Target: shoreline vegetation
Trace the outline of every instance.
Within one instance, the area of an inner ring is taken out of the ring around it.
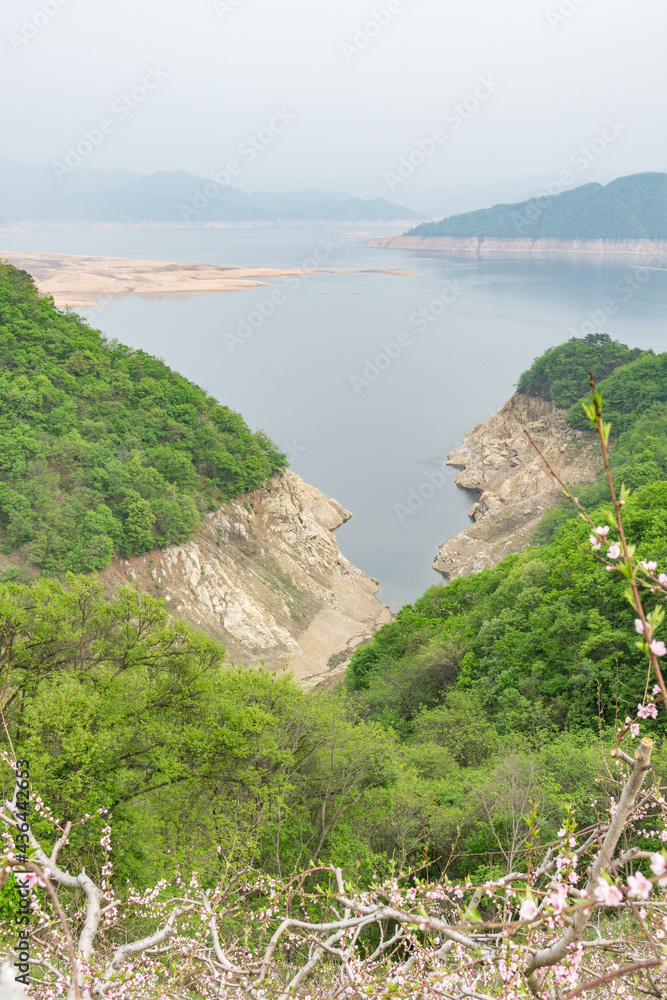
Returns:
[[[634,620],[625,598],[623,582],[583,551],[589,530],[573,505],[562,501],[544,512],[530,544],[489,565],[428,589],[415,603],[403,607],[391,623],[377,630],[372,642],[358,648],[352,655],[345,682],[367,710],[367,716],[412,737],[423,709],[442,704],[443,677],[449,690],[445,699],[455,692],[475,691],[492,719],[513,717],[515,730],[574,728],[612,720],[615,700],[597,701],[604,684],[615,684],[619,662],[629,668],[624,685],[638,682],[636,650],[621,631]],[[623,513],[644,560],[666,558],[667,489],[667,354],[627,347],[605,334],[593,334],[546,349],[518,379],[516,399],[558,409],[573,432],[589,432],[590,422],[582,406],[591,371],[613,422],[609,443],[611,470],[618,486],[631,491]],[[603,469],[590,482],[577,485],[578,502],[602,525],[609,500],[607,474]],[[485,475],[495,468],[496,457],[485,440]],[[509,440],[500,446],[508,453],[510,469],[518,453]],[[522,421],[539,438],[539,421],[527,421],[525,408]],[[520,486],[520,510],[532,501]],[[463,553],[464,545],[453,536],[454,555]],[[470,435],[457,450],[460,454],[471,441]],[[551,445],[548,461],[558,450]],[[544,433],[547,410],[541,415]]]
[[[203,514],[267,482],[287,467],[287,461],[261,429],[252,434],[242,417],[151,355],[107,339],[75,313],[58,311],[49,297],[40,295],[29,273],[0,262],[0,354],[2,358],[0,421],[0,548],[5,554],[20,553],[21,559],[50,575],[100,571],[118,554],[124,558],[189,540],[199,528]]]
[[[170,952],[150,953],[113,982],[153,997],[180,994],[195,981],[187,963],[219,912],[218,951],[247,964],[268,942],[278,942],[286,899],[298,931],[325,916],[331,875],[337,880],[336,921],[350,893],[371,918],[378,893],[388,919],[415,928],[404,955],[426,954],[418,934],[478,933],[519,912],[509,927],[522,934],[538,913],[528,879],[543,876],[535,851],[551,848],[564,903],[553,904],[554,883],[535,890],[544,920],[581,911],[581,875],[611,816],[629,815],[628,795],[619,796],[620,772],[604,750],[641,776],[648,756],[635,748],[653,746],[656,797],[666,782],[667,756],[655,690],[647,694],[645,622],[657,629],[661,612],[628,603],[620,546],[608,526],[609,480],[616,480],[635,565],[656,590],[667,585],[655,572],[667,554],[667,355],[631,349],[600,333],[551,348],[535,361],[517,382],[521,393],[563,409],[573,429],[588,429],[580,403],[590,371],[595,375],[598,435],[600,391],[612,423],[603,476],[577,493],[586,522],[571,504],[550,512],[537,544],[485,571],[430,588],[353,653],[344,686],[305,693],[287,676],[233,666],[219,643],[170,615],[168,602],[125,586],[108,602],[98,579],[80,576],[0,581],[0,649],[8,697],[4,717],[16,760],[29,760],[34,842],[62,852],[59,871],[82,872],[60,888],[63,907],[81,934],[81,884],[117,907],[86,967],[99,983],[112,956],[168,927]],[[77,456],[73,431],[53,455],[73,482],[89,475],[107,421],[128,423],[135,410],[145,432],[163,433],[154,416],[156,362],[140,352],[67,350],[66,333],[95,342],[74,316],[60,317],[18,276],[30,301],[43,311],[44,329],[21,322],[21,296],[5,291],[27,371],[61,360],[52,390],[40,376],[42,426],[67,429],[62,385],[76,390],[81,428],[97,450]],[[645,799],[614,865],[634,864],[628,886],[643,885],[648,899],[654,853],[665,873],[660,799]],[[595,870],[583,884],[597,907],[616,894],[596,942],[634,940],[637,916],[620,910],[626,888],[608,882],[594,894]],[[35,404],[20,373],[10,368],[6,420],[15,415],[15,428],[3,451],[17,467]],[[306,954],[270,945],[277,993]],[[346,938],[351,961],[379,954],[377,941],[394,943],[393,936]],[[18,886],[9,878],[0,889],[0,912],[11,918],[21,907]],[[24,526],[25,504],[5,490],[13,529]],[[183,384],[165,384],[164,402],[184,410]],[[94,413],[88,401],[108,376],[111,391]],[[50,486],[48,455],[29,470]],[[667,655],[663,640],[647,639],[654,657]],[[148,970],[158,984],[150,994],[138,980]],[[480,997],[498,996],[504,987],[495,979]],[[443,957],[441,938],[430,953],[429,964]],[[610,809],[599,798],[607,788],[615,800]],[[20,356],[8,338],[4,358]],[[378,996],[381,968],[367,995]],[[210,969],[209,952],[202,952],[201,969]],[[0,933],[5,954],[14,944]]]

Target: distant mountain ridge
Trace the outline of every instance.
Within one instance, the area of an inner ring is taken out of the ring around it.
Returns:
[[[420,213],[382,198],[361,199],[347,193],[314,190],[283,193],[259,192],[248,194],[240,189],[197,176],[186,171],[157,171],[147,176],[123,170],[98,171],[82,168],[57,177],[49,167],[23,167],[6,160],[0,160],[0,223],[23,221],[78,222],[171,222],[175,223],[301,221],[381,222],[422,219]]]
[[[406,232],[406,236],[431,237],[483,237],[508,239],[520,237],[532,239],[549,238],[567,240],[667,239],[667,173],[647,172],[618,178],[604,186],[598,183],[589,183],[555,195],[539,196],[516,204],[499,204],[489,208],[451,216],[436,222],[420,224]]]

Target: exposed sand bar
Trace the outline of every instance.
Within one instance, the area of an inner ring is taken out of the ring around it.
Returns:
[[[55,305],[60,308],[78,308],[94,305],[102,300],[131,295],[162,298],[180,297],[223,292],[234,292],[265,285],[271,280],[317,273],[355,273],[348,271],[258,268],[239,266],[218,266],[200,263],[181,263],[36,252],[8,252],[2,254],[13,265],[30,273],[42,293],[53,296]],[[380,273],[391,273],[402,277],[410,274],[403,269],[382,269]]]

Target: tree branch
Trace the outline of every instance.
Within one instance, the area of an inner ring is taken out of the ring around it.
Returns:
[[[621,834],[632,811],[638,794],[649,770],[653,741],[645,737],[635,752],[635,758],[632,771],[627,780],[603,842],[595,860],[589,870],[586,891],[591,901],[591,908],[578,908],[573,915],[572,922],[558,941],[545,948],[535,951],[531,956],[525,969],[529,985],[534,994],[538,995],[541,990],[539,970],[562,962],[573,946],[580,941],[587,925],[594,902],[593,891],[602,872],[609,869]]]

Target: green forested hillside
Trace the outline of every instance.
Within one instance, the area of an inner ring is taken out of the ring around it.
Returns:
[[[636,348],[632,349],[610,338],[609,334],[599,333],[588,335],[582,339],[572,338],[565,343],[546,350],[519,378],[516,388],[519,392],[545,399],[560,407],[571,407],[590,392],[590,372],[598,382],[612,373],[615,369],[651,352],[646,352]],[[577,411],[584,411],[578,405]]]
[[[46,578],[33,585],[0,584],[0,652],[4,673],[3,710],[16,755],[30,761],[32,787],[60,821],[90,819],[74,828],[60,864],[100,877],[100,835],[110,813],[116,891],[123,894],[126,878],[139,888],[196,869],[208,887],[249,865],[283,879],[312,865],[336,863],[360,887],[405,868],[483,879],[501,873],[526,846],[525,801],[538,801],[537,826],[545,842],[555,837],[569,801],[583,825],[595,818],[589,795],[601,758],[596,725],[595,681],[614,678],[614,644],[622,623],[605,628],[594,615],[595,595],[579,610],[571,593],[564,594],[565,632],[558,637],[543,609],[543,634],[529,619],[528,605],[550,589],[546,574],[516,573],[516,559],[498,571],[431,592],[378,634],[379,658],[368,690],[305,694],[290,679],[228,664],[221,646],[170,617],[163,603],[126,589],[108,603],[95,579],[71,576],[63,583]],[[592,640],[577,672],[568,643],[589,629]],[[47,816],[34,812],[30,823],[37,837],[52,836]],[[486,601],[481,644],[470,642]],[[488,698],[479,678],[497,673]],[[622,695],[634,696],[640,678],[623,684]],[[232,913],[229,933],[243,934],[243,927]],[[583,558],[571,586],[586,580]],[[0,889],[0,914],[12,888]],[[551,575],[564,571],[556,558]],[[519,639],[516,658],[510,646]]]
[[[61,819],[93,817],[73,831],[62,862],[96,871],[104,808],[111,810],[116,879],[143,885],[195,868],[208,886],[248,865],[282,879],[311,865],[337,863],[359,888],[396,871],[482,880],[507,873],[527,849],[526,811],[535,803],[535,829],[544,844],[555,837],[569,803],[582,829],[597,816],[590,790],[604,770],[603,745],[614,728],[617,706],[624,717],[643,698],[646,682],[646,657],[636,648],[633,618],[618,574],[606,572],[589,551],[587,526],[563,509],[544,519],[543,542],[485,572],[431,588],[353,655],[347,684],[329,693],[304,694],[288,679],[231,666],[219,645],[170,618],[163,603],[128,590],[106,603],[94,578],[43,579],[37,584],[0,583],[0,661],[7,664],[3,710],[17,754],[30,759],[33,785]],[[593,366],[626,424],[614,436],[614,466],[635,491],[624,508],[626,527],[641,556],[667,566],[667,403],[663,401],[662,356],[633,352],[600,336],[557,347],[521,377],[524,389],[571,402]],[[645,412],[630,407],[638,365],[652,387]],[[604,483],[588,487],[595,516],[603,519]],[[642,734],[659,735],[666,726],[662,717],[642,723]],[[667,755],[659,745],[652,758],[660,776],[667,777]],[[35,831],[46,836],[47,824],[35,816]],[[230,935],[246,931],[230,916]]]
[[[0,543],[6,552],[20,548],[24,558],[50,573],[100,570],[118,553],[124,556],[187,539],[196,528],[202,512],[261,484],[287,463],[261,431],[252,435],[242,418],[152,356],[106,339],[77,315],[56,310],[50,298],[40,296],[28,274],[0,262]]]
[[[667,173],[642,173],[616,179],[605,186],[595,183],[590,183],[553,195],[539,196],[520,203],[496,205],[492,207],[452,216],[433,223],[423,223],[408,231],[407,235],[427,236],[482,237],[511,238],[515,237],[571,239],[629,239],[638,238],[667,239]]]
[[[419,601],[399,612],[396,621],[380,628],[372,643],[354,653],[348,678],[368,716],[392,725],[408,738],[442,711],[451,691],[474,693],[487,719],[502,732],[515,731],[553,733],[567,729],[597,731],[599,715],[605,727],[614,720],[617,665],[620,703],[632,706],[641,700],[646,682],[645,656],[635,648],[632,610],[624,597],[625,584],[618,574],[609,574],[575,543],[586,543],[590,529],[579,520],[571,520],[550,543],[507,558],[494,569],[431,588]],[[639,555],[665,563],[667,555],[667,481],[643,486],[628,501],[625,512],[632,538],[639,543]]]
[[[565,499],[562,505],[544,516],[537,538],[538,545],[504,560],[494,569],[431,588],[419,601],[399,612],[396,621],[382,627],[371,642],[354,653],[347,678],[369,718],[378,718],[410,737],[426,711],[441,711],[444,690],[473,692],[496,727],[551,730],[597,728],[599,716],[605,726],[614,719],[617,668],[620,702],[631,704],[640,699],[645,684],[644,657],[634,646],[633,613],[623,595],[625,584],[619,574],[609,574],[585,551],[589,528],[576,517],[576,510]],[[602,334],[571,340],[544,353],[518,381],[519,391],[549,399],[569,409],[573,426],[588,426],[579,398],[585,395],[589,371],[596,373],[607,419],[612,423],[612,467],[616,478],[634,491],[624,508],[624,519],[641,558],[667,561],[667,355],[632,350]],[[606,523],[601,507],[610,500],[606,480],[602,475],[596,484],[576,490],[596,523]]]

